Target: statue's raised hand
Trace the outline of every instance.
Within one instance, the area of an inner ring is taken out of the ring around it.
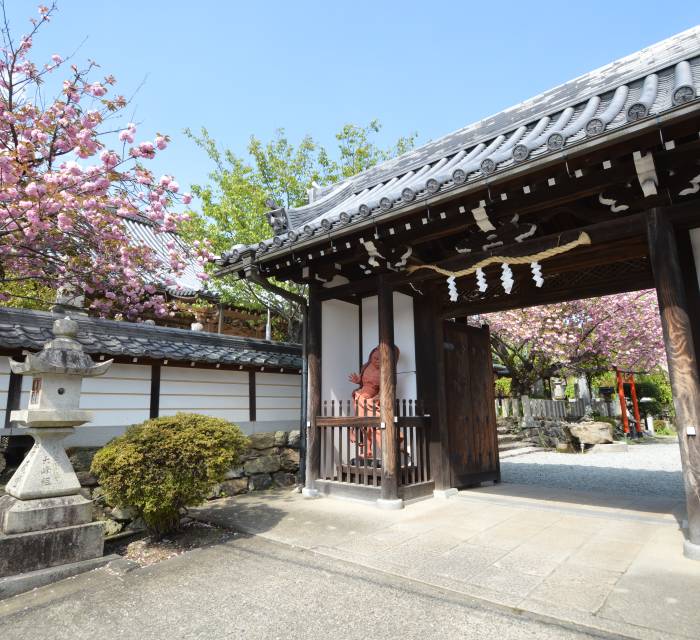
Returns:
[[[362,383],[361,377],[359,374],[355,373],[351,373],[348,377],[348,379],[351,383],[359,385]]]

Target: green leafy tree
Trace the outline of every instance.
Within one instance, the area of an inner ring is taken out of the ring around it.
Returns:
[[[374,120],[367,126],[345,125],[336,136],[338,143],[337,152],[332,155],[309,136],[304,137],[297,146],[288,140],[283,129],[278,129],[271,141],[265,142],[254,136],[250,137],[247,160],[218,144],[203,127],[198,134],[188,130],[184,131],[196,145],[205,152],[214,165],[206,185],[192,185],[192,192],[200,201],[202,210],[191,212],[188,220],[181,225],[180,231],[188,241],[209,239],[214,253],[222,253],[237,244],[253,244],[272,235],[265,216],[273,202],[286,208],[302,206],[308,202],[308,191],[314,183],[330,184],[351,176],[413,147],[416,135],[403,137],[388,149],[379,148],[372,139],[381,129],[379,122]],[[225,303],[254,308],[268,308],[287,323],[286,339],[300,341],[302,311],[299,305],[271,293],[256,285],[225,276],[214,283]],[[292,283],[275,283],[299,295],[305,295],[305,287]]]

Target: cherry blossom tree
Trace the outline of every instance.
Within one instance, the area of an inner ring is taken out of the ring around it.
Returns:
[[[588,378],[616,367],[626,370],[651,371],[665,362],[665,351],[655,290],[642,291],[527,308],[484,315],[478,319],[490,325],[493,354],[510,370],[512,378],[511,390],[516,395],[529,392],[536,381],[556,374],[582,374]]]
[[[191,202],[190,194],[180,194],[179,185],[171,175],[156,177],[145,164],[168,146],[169,136],[159,134],[152,140],[137,140],[137,126],[133,123],[119,126],[128,103],[124,96],[114,93],[115,79],[110,75],[98,78],[99,66],[92,60],[81,66],[56,54],[42,64],[29,60],[34,40],[56,12],[56,6],[40,6],[38,16],[30,21],[29,32],[18,40],[13,39],[2,2],[2,48],[0,52],[0,283],[0,303],[18,295],[62,289],[86,295],[94,311],[105,317],[121,313],[132,319],[145,312],[163,316],[168,310],[166,299],[156,292],[183,268],[181,248],[170,243],[168,265],[151,248],[131,243],[123,220],[134,216],[153,225],[157,231],[174,231],[184,217],[175,207]],[[193,251],[201,262],[211,258],[206,242],[197,242]],[[56,86],[55,96],[49,98],[45,95],[47,86]]]

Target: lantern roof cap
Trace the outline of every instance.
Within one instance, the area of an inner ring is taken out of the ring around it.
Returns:
[[[67,316],[54,321],[52,331],[55,338],[45,343],[42,351],[35,353],[24,351],[26,357],[24,363],[10,359],[12,373],[24,375],[33,375],[45,373],[76,375],[83,377],[99,376],[105,373],[112,364],[112,360],[99,363],[95,363],[89,355],[83,351],[83,347],[76,339],[78,331],[78,323]]]

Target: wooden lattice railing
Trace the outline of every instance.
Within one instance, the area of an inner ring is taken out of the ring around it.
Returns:
[[[376,408],[351,402],[323,402],[324,415],[316,418],[320,448],[319,479],[352,484],[377,487],[381,485],[382,469],[382,449],[386,434]],[[397,400],[395,411],[396,436],[399,454],[399,485],[403,486],[430,481],[429,438],[430,416],[425,414],[419,403],[411,400]]]

